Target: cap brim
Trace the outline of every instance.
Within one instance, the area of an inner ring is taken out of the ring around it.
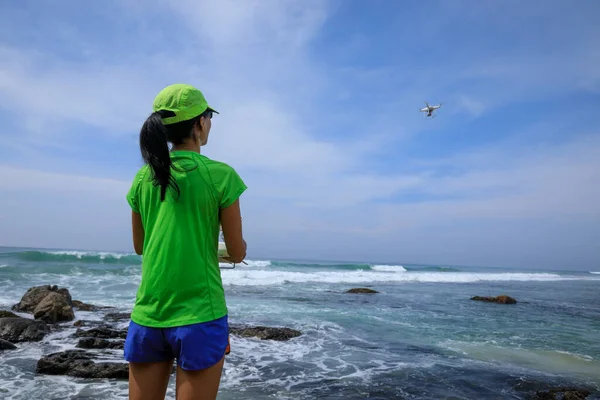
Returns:
[[[212,111],[214,113],[219,114],[219,112],[214,109],[213,108],[209,106],[207,109],[208,110]]]

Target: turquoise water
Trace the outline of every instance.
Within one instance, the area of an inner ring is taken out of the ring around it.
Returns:
[[[303,332],[302,337],[283,343],[232,337],[232,353],[227,357],[219,399],[267,399],[362,398],[451,399],[524,398],[533,390],[553,385],[584,385],[600,391],[600,279],[599,268],[582,268],[579,272],[473,268],[450,266],[391,265],[254,260],[233,270],[222,270],[231,322],[292,327]],[[124,311],[130,310],[140,278],[141,258],[131,254],[11,249],[0,249],[0,307],[5,309],[17,302],[28,287],[43,284],[55,284],[69,289],[74,298],[94,304],[115,306]],[[68,329],[51,334],[43,343],[20,345],[19,350],[0,354],[0,397],[10,399],[51,398],[127,398],[127,383],[34,376],[35,362],[42,354],[74,346]],[[507,294],[520,301],[515,306],[488,304],[470,301],[470,296]],[[351,295],[343,292],[351,287],[370,287],[380,292],[375,295]],[[78,312],[77,317],[83,319],[102,319],[101,314]],[[120,360],[123,355],[116,351],[102,356]]]

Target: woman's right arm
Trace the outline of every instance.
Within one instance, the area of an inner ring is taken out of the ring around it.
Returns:
[[[132,228],[134,249],[137,255],[143,255],[143,248],[145,236],[145,232],[140,214],[132,210]]]
[[[225,258],[234,263],[241,263],[246,256],[247,245],[243,238],[240,207],[239,202],[239,198],[233,203],[227,207],[220,209],[220,221],[223,233],[223,236],[229,257]]]

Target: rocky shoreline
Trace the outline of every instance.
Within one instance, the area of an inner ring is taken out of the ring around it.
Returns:
[[[126,325],[130,318],[130,314],[118,311],[111,307],[88,304],[72,299],[68,289],[55,286],[45,285],[30,288],[18,303],[13,306],[12,311],[0,310],[0,352],[12,351],[27,342],[40,342],[50,333],[64,330],[68,328],[76,328],[75,332],[69,335],[67,340],[72,341],[74,348],[44,355],[37,361],[35,373],[45,375],[60,375],[88,379],[104,379],[127,380],[129,372],[128,365],[125,361],[102,361],[108,356],[113,359],[122,352],[128,328],[116,328]],[[230,335],[247,338],[252,337],[262,340],[285,341],[301,336],[303,332],[283,327],[249,326],[231,324]],[[536,400],[583,400],[592,394],[589,389],[562,387],[549,387],[530,391],[528,398]],[[474,296],[470,300],[488,303],[505,304],[518,304],[515,299],[504,295],[496,297],[488,297]],[[76,319],[77,311],[98,312],[103,318],[90,320]],[[344,293],[376,295],[380,292],[370,288],[351,288]],[[33,318],[24,317],[14,313],[31,314]]]
[[[76,318],[76,311],[96,312],[109,311],[112,307],[87,304],[77,300],[73,300],[68,289],[55,286],[45,285],[30,288],[23,296],[19,302],[12,307],[12,311],[34,315],[33,319],[21,316],[7,310],[0,310],[0,352],[15,350],[21,343],[42,341],[49,333],[72,327],[78,328],[69,338],[73,340],[75,349],[51,353],[43,356],[37,362],[36,373],[46,375],[62,375],[80,378],[99,379],[111,379],[128,380],[128,365],[125,361],[119,362],[105,362],[97,361],[107,351],[122,351],[127,333],[127,329],[116,329],[114,325],[128,323],[131,314],[120,312],[109,312],[104,315],[102,320],[77,320],[71,324]],[[230,334],[242,337],[254,337],[262,340],[287,341],[303,334],[299,331],[288,328],[257,326],[242,326],[230,325]]]

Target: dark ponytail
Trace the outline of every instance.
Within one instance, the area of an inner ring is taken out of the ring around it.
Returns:
[[[168,186],[172,186],[179,194],[179,188],[171,173],[171,162],[170,153],[168,145],[168,131],[163,123],[159,112],[154,112],[147,118],[142,127],[140,133],[140,148],[143,159],[150,167],[153,173],[153,183],[161,188],[160,197],[161,201],[164,201]]]

